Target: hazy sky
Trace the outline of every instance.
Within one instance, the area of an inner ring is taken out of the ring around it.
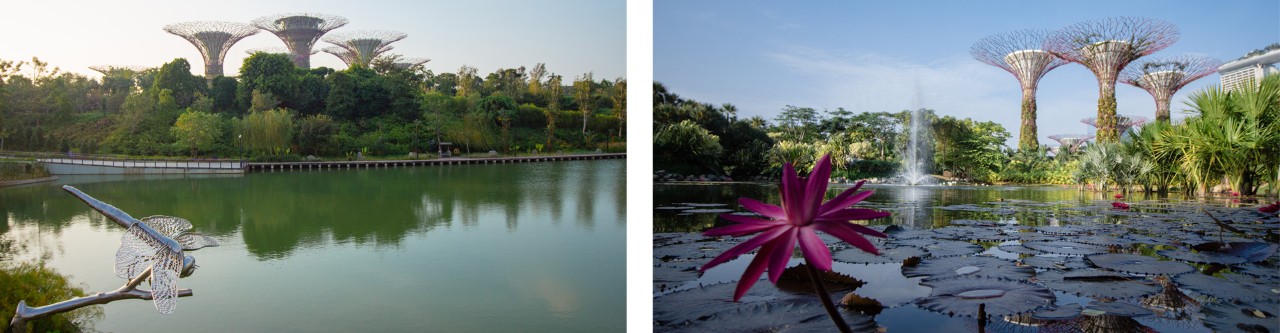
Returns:
[[[280,13],[310,12],[344,16],[350,21],[347,25],[334,31],[373,30],[392,30],[406,33],[408,38],[395,43],[392,53],[432,59],[425,67],[436,72],[456,72],[461,65],[475,66],[482,76],[500,68],[530,67],[539,62],[546,63],[547,70],[564,76],[566,81],[592,70],[596,79],[612,79],[626,75],[626,15],[625,0],[573,0],[541,1],[500,0],[466,1],[257,1],[235,0],[201,1],[55,1],[11,1],[4,3],[0,23],[0,60],[30,60],[33,55],[66,71],[100,76],[87,67],[94,65],[128,65],[157,66],[180,56],[192,64],[193,73],[203,76],[203,62],[197,49],[185,40],[161,30],[167,24],[189,21],[231,21],[248,23],[258,17]],[[224,70],[228,75],[236,75],[248,48],[284,47],[283,42],[273,34],[262,31],[236,43],[226,55]],[[342,69],[347,67],[335,56],[322,52],[312,56],[311,65]],[[331,45],[320,41],[320,48]]]
[[[943,114],[1001,123],[1011,134],[1010,144],[1017,145],[1021,91],[1014,75],[973,59],[969,52],[973,43],[989,35],[1030,28],[1056,29],[1083,21],[1111,16],[1142,16],[1174,23],[1182,32],[1178,42],[1154,55],[1199,54],[1229,61],[1280,40],[1280,2],[1273,0],[1243,1],[838,1],[799,4],[769,1],[684,1],[656,0],[654,10],[654,79],[681,96],[715,104],[732,103],[739,107],[740,116],[761,116],[771,121],[786,104],[824,109],[841,107],[853,111],[897,111],[925,106]],[[1080,64],[1069,64],[1051,71],[1041,80],[1038,95],[1038,131],[1041,144],[1058,145],[1046,137],[1053,134],[1084,133],[1091,128],[1079,120],[1096,115],[1098,91],[1096,76]],[[1117,85],[1118,113],[1154,118],[1154,100],[1143,90],[1121,83]],[[1188,85],[1173,97],[1172,112],[1174,119],[1182,118],[1186,93],[1220,81],[1216,73]]]

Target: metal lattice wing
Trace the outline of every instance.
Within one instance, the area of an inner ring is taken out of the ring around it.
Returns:
[[[146,232],[136,224],[127,229],[121,240],[121,245],[116,254],[115,273],[120,278],[131,279],[137,276],[157,262],[160,256],[164,252],[165,248],[159,241]]]
[[[163,314],[172,314],[176,306],[178,294],[178,281],[183,262],[183,256],[181,252],[176,253],[168,251],[162,251],[160,259],[153,268],[150,282],[152,290],[153,303],[158,311]]]
[[[206,247],[215,247],[220,245],[218,241],[212,237],[196,233],[183,233],[173,238],[182,246],[184,250],[191,251]]]
[[[193,228],[192,224],[188,221],[178,217],[157,215],[143,218],[141,221],[153,229],[159,232],[164,236],[168,237],[172,237]]]

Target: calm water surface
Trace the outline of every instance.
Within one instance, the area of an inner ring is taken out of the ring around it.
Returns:
[[[195,274],[178,282],[181,288],[191,288],[196,296],[179,299],[175,315],[159,315],[149,301],[120,301],[107,305],[95,328],[105,331],[166,331],[178,327],[193,332],[281,331],[486,331],[596,332],[622,330],[625,324],[625,160],[260,173],[228,177],[150,177],[84,176],[64,177],[56,183],[0,189],[0,236],[17,241],[16,261],[41,260],[90,292],[114,290],[125,282],[113,275],[112,264],[123,230],[58,188],[68,183],[139,218],[151,215],[171,215],[189,219],[199,231],[216,237],[223,245],[192,252],[201,267]]]

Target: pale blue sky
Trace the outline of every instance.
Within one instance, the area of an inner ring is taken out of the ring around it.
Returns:
[[[919,107],[932,108],[940,114],[1002,123],[1015,142],[1019,128],[1020,88],[1014,76],[1000,69],[974,60],[968,52],[973,43],[988,35],[1029,28],[1055,29],[1083,21],[1113,16],[1140,16],[1163,20],[1177,25],[1182,35],[1176,44],[1152,55],[1200,54],[1228,61],[1280,40],[1280,3],[1274,0],[1226,1],[839,1],[798,3],[770,1],[684,1],[656,0],[654,10],[654,78],[679,95],[714,104],[731,103],[738,106],[740,116],[760,116],[772,120],[785,105],[807,106],[820,110],[841,107],[854,111],[897,111]],[[1038,96],[1040,144],[1057,144],[1046,137],[1053,134],[1084,133],[1090,128],[1079,120],[1096,115],[1097,83],[1095,76],[1080,64],[1069,64],[1051,71],[1041,81]],[[1119,113],[1154,118],[1154,103],[1148,92],[1120,83],[1117,88]],[[1188,85],[1173,97],[1173,119],[1184,118],[1182,102],[1189,91],[1220,82],[1216,73]],[[914,101],[918,85],[919,105]]]
[[[0,60],[29,60],[33,56],[68,71],[98,76],[88,65],[133,65],[156,66],[180,57],[191,61],[194,74],[203,74],[203,64],[199,52],[184,39],[164,32],[162,27],[171,23],[205,20],[247,22],[262,16],[290,12],[315,12],[346,17],[350,23],[334,31],[371,30],[392,30],[408,33],[408,38],[395,43],[391,53],[432,59],[425,67],[436,72],[455,72],[463,64],[476,67],[483,76],[498,68],[530,67],[539,62],[546,63],[549,71],[563,75],[567,80],[591,70],[597,79],[612,79],[626,75],[626,9],[624,0],[567,0],[545,1],[495,0],[469,1],[258,1],[236,0],[200,1],[55,1],[6,1],[0,21]],[[227,54],[224,70],[228,75],[236,74],[248,48],[285,47],[281,40],[265,30],[236,43]],[[325,66],[340,69],[347,67],[334,56],[322,52],[312,56],[312,67]],[[320,47],[331,45],[320,41]]]

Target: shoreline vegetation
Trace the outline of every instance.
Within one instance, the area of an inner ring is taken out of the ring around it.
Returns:
[[[1229,91],[1216,85],[1191,93],[1185,103],[1188,116],[1173,123],[1159,121],[1126,131],[1117,143],[1088,143],[1085,147],[1040,147],[1019,150],[1004,145],[1010,134],[998,123],[945,116],[927,108],[922,110],[933,154],[928,170],[942,184],[1005,185],[1054,185],[1101,192],[1181,193],[1191,195],[1276,196],[1280,189],[1280,113],[1280,75],[1272,74],[1253,84]],[[802,174],[811,168],[818,155],[832,155],[833,178],[850,180],[871,179],[890,184],[899,172],[912,111],[855,113],[842,107],[821,112],[811,108],[788,105],[771,121],[761,117],[739,118],[734,104],[715,105],[683,98],[654,81],[654,116],[655,182],[684,181],[767,181],[786,164],[795,165]]]
[[[158,67],[144,69],[109,67],[100,80],[64,71],[34,57],[30,62],[0,60],[0,150],[55,152],[62,154],[110,154],[136,157],[245,159],[254,162],[395,158],[437,154],[437,143],[447,143],[452,156],[487,156],[491,152],[505,156],[584,152],[625,152],[626,79],[594,79],[591,71],[568,79],[549,70],[544,64],[498,69],[483,77],[474,67],[464,66],[456,72],[437,73],[420,65],[398,66],[399,55],[382,56],[367,66],[356,65],[341,71],[323,67],[308,69],[297,68],[286,54],[258,52],[243,60],[239,76],[206,78],[192,75],[189,62],[181,57]]]

